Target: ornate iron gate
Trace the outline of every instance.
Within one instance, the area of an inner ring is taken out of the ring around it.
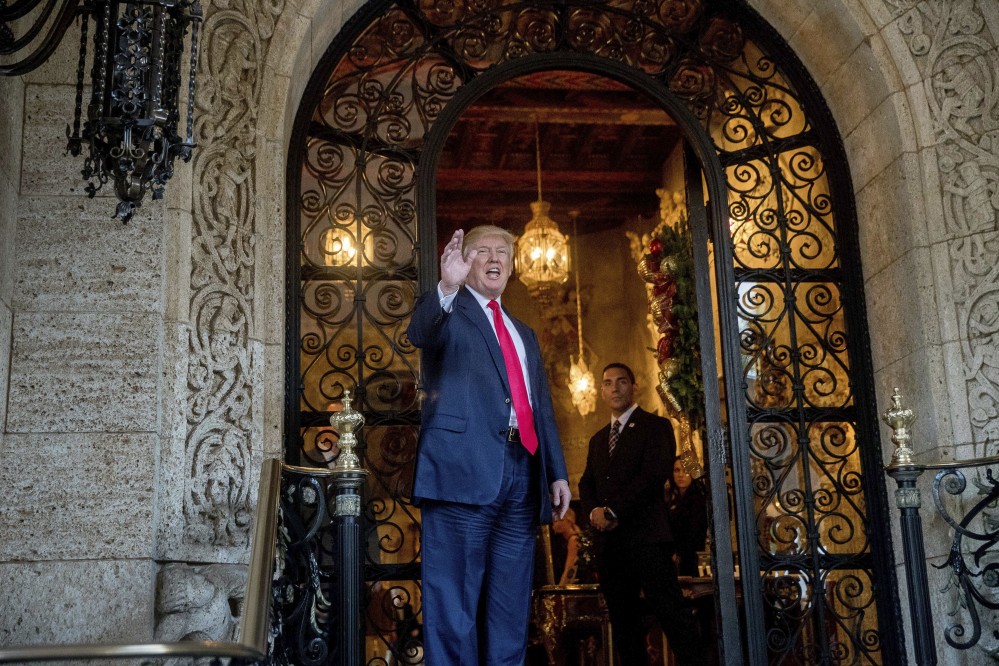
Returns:
[[[418,291],[436,281],[433,169],[446,130],[476,89],[533,69],[582,68],[612,76],[661,101],[683,128],[702,163],[711,200],[708,215],[715,253],[727,421],[709,424],[709,439],[719,459],[732,465],[747,657],[752,664],[900,663],[902,659],[894,584],[891,553],[888,531],[870,528],[889,521],[873,397],[852,189],[841,141],[819,93],[791,51],[762,20],[739,2],[716,0],[373,0],[351,19],[320,63],[304,95],[291,144],[288,193],[287,459],[294,463],[323,465],[335,451],[335,436],[325,424],[345,388],[355,391],[367,421],[362,452],[370,477],[366,514],[371,524],[367,560],[369,634],[381,636],[368,655],[400,647],[395,631],[418,609],[418,515],[409,502],[419,409],[417,356],[403,333]]]

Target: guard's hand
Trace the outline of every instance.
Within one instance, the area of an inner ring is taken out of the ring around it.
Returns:
[[[613,529],[617,526],[617,520],[615,520],[608,518],[605,511],[605,507],[596,507],[591,512],[589,518],[591,525],[599,531],[607,531]]]
[[[471,254],[466,258],[462,254],[462,248],[464,233],[463,229],[457,229],[444,249],[440,261],[441,278],[440,283],[441,291],[446,295],[456,292],[464,282],[471,268],[475,256]]]
[[[564,517],[569,508],[571,500],[571,492],[567,481],[559,479],[551,484],[551,497],[553,509],[553,520],[559,520]]]

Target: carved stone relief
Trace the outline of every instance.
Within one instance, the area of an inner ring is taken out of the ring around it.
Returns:
[[[999,228],[999,52],[994,31],[997,19],[995,3],[970,1],[886,0],[897,16],[895,22],[923,76],[935,144],[944,219],[942,233],[947,244],[954,301],[974,455],[995,455],[999,450],[999,338]],[[937,589],[948,624],[966,622],[968,615],[954,571],[947,568],[944,584]],[[897,490],[896,502],[899,507],[919,506],[919,491],[911,488],[907,494]],[[991,656],[999,652],[996,637],[985,635],[975,648]],[[995,522],[995,511],[986,508],[980,519]],[[944,546],[948,534],[929,534]],[[985,613],[986,627],[996,622],[991,613]],[[975,477],[968,489],[973,488],[983,483]],[[982,591],[992,602],[996,600],[987,589]],[[976,502],[981,498],[969,496],[968,501]]]
[[[247,571],[244,565],[220,564],[193,566],[181,563],[169,563],[162,568],[157,577],[156,627],[155,638],[156,642],[172,642],[184,640],[209,640],[228,641],[237,639],[238,622],[242,613],[243,593],[246,585]]]
[[[285,3],[244,1],[207,3],[201,41],[203,51],[199,63],[195,134],[199,149],[195,152],[189,354],[184,481],[184,541],[190,543],[238,547],[248,545],[252,495],[252,420],[260,406],[254,404],[253,340],[255,199],[255,139],[264,63],[275,23]]]
[[[964,376],[972,424],[972,433],[978,455],[995,454],[999,449],[999,346],[999,273],[995,259],[999,252],[999,96],[999,50],[983,11],[991,4],[971,1],[885,0],[896,16],[895,25],[902,35],[923,75],[936,145],[945,224],[964,367]]]

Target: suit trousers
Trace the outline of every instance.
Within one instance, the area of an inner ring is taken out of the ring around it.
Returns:
[[[623,666],[645,666],[648,662],[646,642],[647,628],[642,621],[648,611],[656,617],[680,666],[695,666],[705,663],[703,647],[698,640],[697,627],[678,583],[676,570],[671,558],[672,546],[662,543],[627,546],[609,543],[600,556],[598,566],[601,589],[605,597],[612,626],[615,647]]]
[[[500,491],[494,502],[481,506],[431,500],[422,501],[422,591],[424,622],[424,641],[427,666],[521,666],[525,660],[528,632],[538,506],[538,461],[518,442],[507,442]],[[455,484],[468,481],[456,478]]]

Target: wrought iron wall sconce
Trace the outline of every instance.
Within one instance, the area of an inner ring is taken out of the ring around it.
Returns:
[[[75,110],[72,127],[67,129],[67,152],[79,157],[85,144],[88,149],[81,175],[89,181],[85,189],[91,198],[110,180],[119,200],[115,215],[127,223],[149,190],[154,200],[162,198],[166,182],[171,178],[176,157],[189,161],[193,150],[193,116],[199,25],[203,17],[199,0],[145,0],[136,3],[111,0],[15,0],[10,6],[0,1],[0,60],[27,52],[23,58],[11,63],[0,61],[0,75],[19,76],[36,68],[47,60],[78,16],[81,20]],[[90,97],[84,120],[82,103],[85,85],[90,86]],[[181,138],[181,105],[186,95],[185,136]],[[93,39],[88,36],[93,21]],[[185,42],[190,27],[191,41]],[[85,74],[89,60],[89,79]]]

